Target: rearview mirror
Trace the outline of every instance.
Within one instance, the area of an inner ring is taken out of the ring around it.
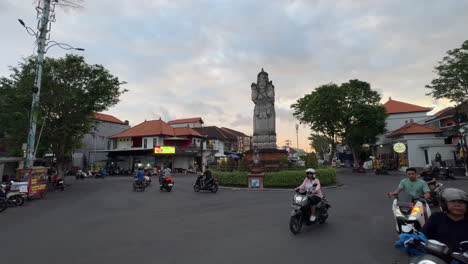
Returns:
[[[315,187],[319,185],[315,183],[314,185],[313,183],[313,187]]]

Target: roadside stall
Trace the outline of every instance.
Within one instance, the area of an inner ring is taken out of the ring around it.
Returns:
[[[27,188],[23,187],[22,189],[27,192],[27,198],[30,199],[36,197],[44,198],[47,192],[47,182],[48,184],[47,167],[34,167],[30,169],[17,169],[17,178],[19,182],[27,183]]]

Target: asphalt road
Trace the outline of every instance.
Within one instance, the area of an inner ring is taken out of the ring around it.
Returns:
[[[11,208],[0,214],[1,237],[0,246],[0,258],[2,263],[110,263],[114,264],[133,263],[269,263],[407,263],[407,257],[391,246],[396,237],[391,210],[391,200],[384,195],[396,187],[401,176],[354,175],[346,171],[340,171],[339,180],[345,187],[325,190],[325,194],[332,206],[327,224],[304,227],[303,232],[296,236],[291,234],[288,227],[292,191],[267,191],[261,192],[226,190],[220,190],[217,194],[192,192],[193,176],[175,176],[176,184],[171,194],[151,185],[144,193],[136,193],[131,190],[131,179],[125,178],[91,179],[77,182],[73,179],[67,180],[71,185],[62,193],[50,193],[46,199],[28,202],[23,208]],[[468,190],[468,181],[444,182]]]

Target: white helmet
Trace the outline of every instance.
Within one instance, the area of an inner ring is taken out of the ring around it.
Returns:
[[[311,168],[308,168],[306,171],[306,175],[307,173],[311,173],[315,174],[315,169]]]

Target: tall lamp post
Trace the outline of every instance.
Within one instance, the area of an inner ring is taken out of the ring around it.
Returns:
[[[32,90],[32,101],[30,115],[29,127],[27,141],[26,156],[24,168],[32,168],[35,157],[36,131],[41,85],[42,81],[42,71],[45,53],[53,46],[58,46],[63,49],[85,51],[81,48],[75,48],[67,44],[54,41],[47,41],[49,38],[50,24],[55,21],[55,6],[58,1],[56,0],[45,0],[39,2],[41,5],[36,8],[39,17],[38,32],[36,32],[31,28],[27,26],[23,20],[18,19],[19,23],[26,29],[27,33],[36,38],[37,50],[36,69],[36,73]]]
[[[465,176],[467,176],[468,178],[468,148],[466,140],[466,136],[467,132],[466,128],[463,128],[463,127],[459,129],[460,135],[461,136],[460,139],[461,150],[463,151],[463,159],[465,170]]]

